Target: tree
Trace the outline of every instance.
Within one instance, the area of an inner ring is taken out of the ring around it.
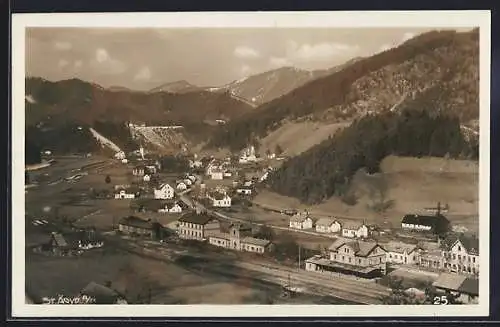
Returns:
[[[283,153],[283,149],[282,148],[278,143],[275,148],[275,154],[278,156],[282,154]]]
[[[268,226],[264,225],[262,225],[259,229],[259,230],[255,235],[256,238],[264,239],[266,240],[273,241],[275,238],[275,233],[273,229]]]
[[[111,179],[110,175],[107,175],[105,178],[105,182],[106,184],[110,184],[111,183]]]

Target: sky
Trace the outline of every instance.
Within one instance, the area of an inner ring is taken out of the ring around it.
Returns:
[[[343,63],[354,57],[371,55],[398,45],[408,39],[434,28],[324,28],[320,29],[306,28],[218,28],[181,29],[167,28],[158,29],[144,28],[38,28],[26,28],[26,74],[52,80],[79,78],[105,87],[120,86],[138,90],[148,90],[164,83],[185,80],[197,86],[219,86],[255,74],[285,66],[291,66],[309,70],[330,68]]]

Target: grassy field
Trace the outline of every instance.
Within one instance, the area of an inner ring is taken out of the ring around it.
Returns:
[[[325,140],[339,129],[348,125],[348,123],[343,123],[323,124],[316,122],[290,122],[284,124],[279,128],[271,133],[261,140],[261,149],[263,155],[267,149],[273,152],[275,151],[276,145],[280,145],[284,151],[284,154],[293,156],[301,153]]]
[[[300,203],[297,199],[283,196],[267,191],[263,191],[255,198],[254,202],[268,207],[306,209],[318,217],[327,216],[337,216],[341,219],[348,220],[362,220],[388,227],[393,226],[398,226],[403,215],[409,213],[423,213],[425,208],[436,206],[438,201],[443,205],[449,204],[449,212],[445,214],[453,224],[462,226],[471,232],[478,232],[478,168],[477,163],[471,161],[447,160],[439,158],[410,158],[388,157],[381,163],[382,175],[387,182],[386,200],[394,200],[394,206],[381,215],[374,212],[368,206],[372,201],[368,189],[371,184],[371,178],[377,178],[358,172],[351,185],[351,191],[355,193],[358,201],[356,205],[347,205],[335,196],[318,205],[308,206]]]

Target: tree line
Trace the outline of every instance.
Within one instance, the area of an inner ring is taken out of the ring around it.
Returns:
[[[341,196],[345,195],[352,177],[360,168],[364,168],[371,174],[378,172],[380,163],[385,156],[392,155],[418,157],[428,156],[458,158],[478,159],[479,147],[477,141],[470,142],[465,139],[461,131],[460,123],[457,117],[432,113],[425,109],[404,108],[401,113],[389,112],[378,115],[368,115],[355,121],[348,127],[339,131],[333,136],[302,154],[285,162],[282,167],[269,175],[268,182],[272,190],[284,195],[296,197],[305,203],[319,203],[334,195]]]

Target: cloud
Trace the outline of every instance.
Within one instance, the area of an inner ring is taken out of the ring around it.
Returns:
[[[287,58],[283,57],[271,57],[269,60],[269,64],[273,67],[277,67],[275,68],[281,67],[288,66],[292,65],[290,61]]]
[[[100,48],[98,50],[97,48],[95,55],[97,62],[102,63],[106,62],[106,61],[110,60],[110,57],[106,49]]]
[[[251,70],[251,67],[247,65],[242,65],[240,69],[240,73],[242,76],[246,76],[250,74]]]
[[[57,41],[55,42],[54,43],[54,48],[61,51],[66,51],[72,49],[72,44],[68,42],[62,41]]]
[[[261,57],[260,53],[257,50],[250,47],[244,46],[239,46],[234,49],[233,55],[237,57],[237,58],[244,59],[256,59]]]
[[[80,69],[83,65],[83,61],[81,60],[76,60],[73,65],[74,68],[76,69]]]
[[[414,37],[415,35],[415,33],[408,32],[404,34],[402,38],[402,42],[404,42]]]
[[[320,61],[329,60],[333,58],[342,56],[342,57],[354,54],[359,50],[359,46],[341,43],[329,42],[331,43],[326,42],[314,44],[306,44],[298,45],[296,42],[292,41],[288,43],[288,52],[294,59],[304,61]]]
[[[139,81],[147,81],[151,79],[151,75],[152,75],[150,70],[149,67],[145,66],[146,67],[141,68],[134,77],[134,80]]]
[[[120,74],[126,71],[127,67],[125,63],[112,57],[106,49],[102,48],[95,49],[95,58],[93,62],[93,66],[101,73],[108,74]]]
[[[60,59],[58,63],[58,67],[61,69],[64,69],[67,65],[68,67],[69,62],[68,61],[64,59]]]

